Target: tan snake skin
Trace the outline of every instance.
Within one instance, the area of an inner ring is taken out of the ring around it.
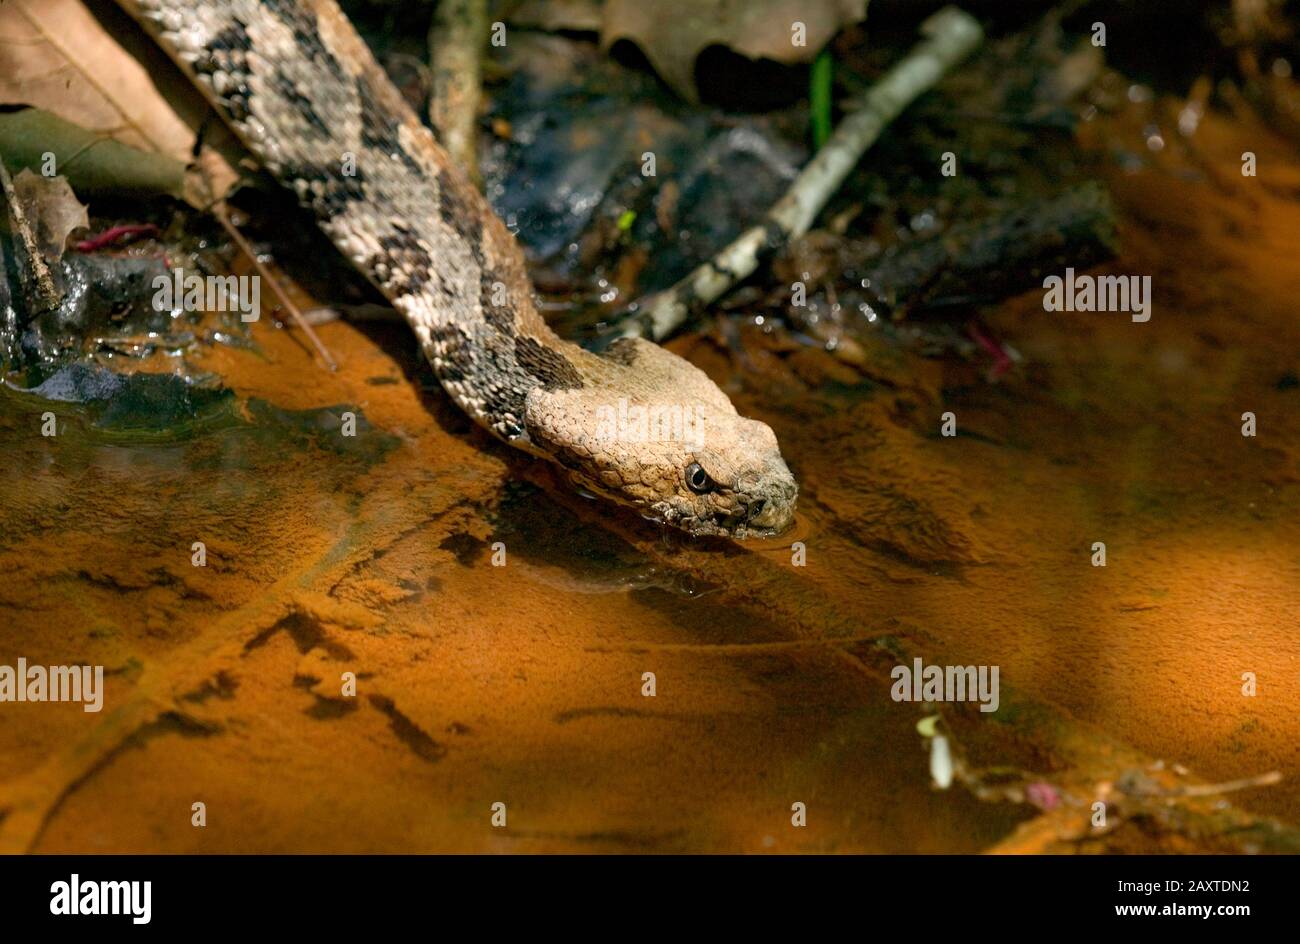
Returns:
[[[694,534],[720,534],[739,538],[780,533],[793,519],[797,488],[768,425],[739,416],[725,394],[692,364],[643,339],[621,341],[599,355],[557,338],[537,313],[519,245],[397,92],[333,0],[117,0],[188,74],[249,149],[281,184],[292,189],[331,240],[407,319],[445,389],[468,414],[506,442],[562,465],[575,485]]]

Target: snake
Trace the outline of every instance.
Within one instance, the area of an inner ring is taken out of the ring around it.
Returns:
[[[691,362],[642,337],[622,338],[597,352],[557,337],[540,314],[519,243],[397,90],[335,0],[116,0],[195,85],[262,167],[295,197],[333,244],[407,320],[443,389],[475,422],[509,445],[556,464],[575,488],[687,533],[740,539],[780,535],[793,523],[798,488],[768,424],[740,415],[725,392]]]

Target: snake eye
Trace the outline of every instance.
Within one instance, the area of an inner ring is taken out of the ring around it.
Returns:
[[[698,463],[692,463],[685,470],[685,476],[688,487],[697,494],[703,494],[713,489],[715,483]]]

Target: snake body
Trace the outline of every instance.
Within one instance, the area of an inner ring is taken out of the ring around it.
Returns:
[[[792,521],[797,489],[769,426],[738,415],[727,396],[698,368],[647,340],[625,338],[598,355],[556,337],[536,310],[520,246],[406,103],[333,0],[117,0],[186,73],[262,165],[308,209],[331,240],[406,318],[447,393],[476,421],[505,442],[561,465],[575,484],[653,519],[696,533],[741,537],[779,533]]]

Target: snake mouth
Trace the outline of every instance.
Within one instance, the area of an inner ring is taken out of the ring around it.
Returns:
[[[773,527],[757,527],[745,521],[736,522],[732,517],[721,522],[713,521],[680,523],[675,526],[695,536],[708,536],[723,537],[739,541],[754,539],[763,539],[779,537],[788,527],[777,528]]]
[[[778,537],[789,530],[793,522],[793,514],[775,514],[764,519],[761,513],[752,513],[747,517],[742,516],[738,521],[733,516],[719,525],[719,533],[736,540],[761,539]]]
[[[570,483],[587,497],[603,498],[636,512],[645,520],[677,529],[697,537],[721,537],[737,540],[760,539],[777,537],[789,530],[794,520],[793,487],[787,500],[752,499],[733,510],[717,510],[700,516],[674,498],[646,503],[632,501],[575,470],[570,470]]]
[[[773,503],[759,499],[735,511],[719,511],[707,516],[697,517],[683,514],[669,502],[658,503],[641,512],[646,519],[669,525],[695,536],[724,537],[739,541],[748,539],[777,537],[789,530],[794,521],[793,506]]]

